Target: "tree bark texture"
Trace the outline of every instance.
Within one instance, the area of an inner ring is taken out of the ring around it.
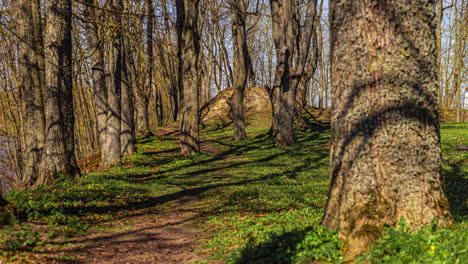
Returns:
[[[132,84],[131,80],[129,76],[129,60],[130,56],[129,52],[130,46],[128,36],[123,35],[123,48],[121,49],[122,55],[121,54],[122,60],[121,87],[122,91],[121,96],[121,114],[122,118],[121,123],[121,130],[120,134],[121,140],[121,146],[122,156],[130,156],[134,154],[136,150],[135,147],[135,128],[133,95],[132,88]]]
[[[48,0],[46,13],[47,23],[45,38],[45,80],[46,92],[45,115],[46,132],[45,153],[45,158],[41,161],[40,178],[35,185],[42,185],[52,183],[56,174],[61,174],[71,177],[79,176],[79,171],[75,157],[74,140],[74,116],[72,90],[73,86],[72,73],[72,17],[72,5],[71,0]]]
[[[273,134],[276,138],[276,145],[283,146],[290,145],[295,143],[294,133],[293,128],[297,88],[304,73],[307,60],[309,53],[314,26],[316,19],[316,0],[311,0],[307,1],[303,24],[301,24],[300,7],[300,2],[295,0],[270,0],[273,29],[273,34],[276,51],[277,63],[274,83],[272,93],[273,123],[272,128]]]
[[[121,13],[123,9],[123,5],[122,0],[111,0],[109,4],[111,12],[109,15],[110,22],[113,26],[112,37],[109,50],[110,85],[108,92],[107,132],[105,158],[103,161],[103,167],[107,167],[121,162],[121,124],[122,116],[121,112],[122,82],[122,66],[123,62],[122,53],[123,37],[121,19]]]
[[[154,62],[153,40],[154,28],[154,6],[152,0],[145,0],[146,10],[147,15],[146,36],[146,54],[148,57],[146,68],[145,89],[140,89],[136,88],[135,90],[141,90],[135,94],[135,98],[137,114],[137,134],[145,137],[151,134],[149,123],[149,105],[150,97],[148,92],[154,91],[153,86]]]
[[[339,236],[347,241],[346,256],[351,259],[360,253],[383,232],[383,225],[397,226],[402,216],[413,229],[429,224],[434,220],[439,224],[445,224],[451,221],[448,202],[444,192],[440,171],[441,159],[437,97],[438,89],[434,1],[428,0],[407,1],[403,0],[385,1],[372,0],[360,1],[334,0],[331,4],[332,81],[333,89],[332,140],[333,147],[332,160],[332,182],[325,214],[322,223],[330,228],[339,229]]]
[[[40,12],[40,4],[38,0],[18,0],[17,5],[16,35],[20,38],[18,49],[18,68],[19,86],[23,119],[23,127],[25,142],[25,149],[24,166],[20,185],[23,187],[30,187],[34,185],[38,176],[38,172],[45,142],[45,127],[44,104],[43,105],[44,95],[43,91],[44,85],[44,59],[42,30],[42,26]]]
[[[98,4],[96,0],[86,0],[86,6],[84,10],[84,16],[86,20],[85,28],[87,36],[88,47],[91,53],[90,58],[94,96],[95,112],[97,123],[98,136],[101,153],[101,160],[105,160],[105,148],[107,132],[107,100],[106,75],[104,65],[104,57],[103,40],[100,33],[101,27],[99,24],[99,17],[97,14],[96,8]]]
[[[234,126],[234,140],[237,142],[244,140],[247,138],[246,132],[244,98],[245,88],[247,81],[250,61],[248,47],[247,43],[246,20],[247,5],[245,0],[232,0],[229,2],[230,8],[232,25],[234,65],[234,91],[232,96],[229,101],[232,113],[232,117]]]
[[[179,63],[180,89],[183,93],[182,106],[181,134],[180,138],[181,152],[184,155],[193,154],[200,151],[199,134],[199,85],[200,81],[198,69],[200,48],[200,37],[198,31],[198,10],[199,0],[177,0],[177,19],[179,50]]]

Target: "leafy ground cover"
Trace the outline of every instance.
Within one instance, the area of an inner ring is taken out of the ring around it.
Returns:
[[[138,153],[126,159],[123,165],[105,171],[85,174],[80,179],[58,179],[55,185],[10,194],[8,198],[18,209],[24,224],[0,230],[0,244],[4,261],[40,262],[45,255],[54,253],[53,262],[75,262],[79,260],[67,248],[67,241],[96,232],[120,228],[133,228],[131,219],[145,214],[150,219],[172,211],[177,205],[181,211],[197,211],[190,223],[208,235],[198,242],[203,245],[202,263],[218,262],[233,263],[313,263],[314,260],[333,263],[342,263],[342,243],[333,232],[319,225],[326,201],[329,182],[329,149],[330,133],[326,125],[311,127],[296,133],[300,144],[289,147],[275,147],[268,135],[269,123],[266,119],[258,121],[248,127],[249,139],[241,143],[231,142],[232,127],[228,124],[213,124],[205,126],[202,133],[203,152],[190,158],[178,155],[177,136],[175,130],[170,127],[159,130],[155,136],[139,140]],[[404,227],[390,229],[368,254],[358,260],[376,263],[459,263],[468,257],[467,197],[468,177],[468,152],[456,148],[460,145],[468,145],[468,123],[442,125],[442,138],[444,163],[443,168],[447,191],[456,223],[452,229],[440,230],[428,228],[417,233],[407,233]],[[179,203],[189,196],[189,202]]]

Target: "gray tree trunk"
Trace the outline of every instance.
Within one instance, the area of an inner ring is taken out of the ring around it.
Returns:
[[[24,187],[29,187],[34,185],[37,180],[39,167],[45,142],[45,121],[43,100],[44,96],[43,90],[44,86],[44,54],[39,0],[18,0],[17,5],[16,33],[20,40],[18,46],[18,70],[19,84],[23,121],[23,127],[25,142],[25,153],[23,173],[20,185]]]
[[[347,240],[346,257],[352,259],[364,250],[382,234],[384,225],[396,226],[403,216],[408,225],[414,229],[430,224],[434,219],[437,224],[448,224],[451,219],[440,173],[441,159],[437,97],[438,88],[434,2],[429,0],[359,1],[333,0],[331,5],[332,83],[333,88],[332,141],[333,146],[332,161],[332,182],[325,214],[322,223],[331,228],[339,230],[340,238]]]
[[[147,18],[146,31],[146,52],[148,57],[147,64],[146,76],[145,81],[145,85],[144,89],[139,89],[135,87],[139,92],[135,93],[136,98],[135,99],[137,114],[137,134],[145,137],[151,135],[149,123],[149,103],[150,99],[149,92],[153,91],[154,58],[153,44],[154,24],[154,8],[152,0],[145,0]]]
[[[96,0],[86,0],[86,6],[84,10],[84,16],[86,20],[85,26],[89,48],[91,54],[90,58],[91,64],[93,86],[94,92],[95,108],[99,143],[101,152],[101,160],[105,160],[105,148],[107,132],[107,93],[104,64],[104,57],[103,40],[100,32],[101,28],[96,10],[98,4]]]
[[[45,152],[45,156],[42,160],[39,175],[40,175],[36,185],[42,185],[52,183],[56,174],[61,174],[71,177],[79,176],[79,171],[75,157],[74,138],[74,118],[72,88],[73,83],[72,76],[72,68],[73,64],[72,59],[72,4],[71,0],[48,0],[46,13],[47,23],[45,38],[45,84],[46,88],[45,119],[46,131]]]
[[[121,96],[122,103],[121,104],[121,114],[122,118],[121,127],[121,146],[122,156],[132,156],[135,152],[135,131],[134,108],[132,88],[132,84],[131,80],[129,76],[129,51],[130,47],[129,40],[127,36],[123,36],[123,48],[121,49],[122,55],[122,66],[121,83],[121,87],[122,91]]]
[[[230,7],[232,26],[234,61],[234,91],[232,96],[229,101],[233,117],[234,131],[234,140],[238,142],[247,138],[246,132],[244,99],[245,87],[248,79],[249,65],[250,61],[248,47],[247,43],[246,20],[247,5],[245,0],[231,0],[229,3]]]
[[[302,21],[300,14],[300,2],[297,0],[270,0],[273,29],[273,34],[277,57],[277,63],[272,97],[273,117],[273,134],[276,138],[276,145],[283,146],[294,144],[295,140],[293,129],[297,88],[301,80],[305,70],[305,66],[308,58],[315,21],[317,0],[310,0],[306,2],[307,7],[303,18],[304,24],[299,23]]]
[[[183,95],[182,100],[182,112],[180,144],[181,144],[181,153],[186,156],[200,151],[199,134],[199,86],[200,82],[198,65],[199,63],[200,43],[200,37],[198,31],[198,13],[199,1],[187,0],[176,0],[177,14],[177,21],[178,37],[179,53],[178,51],[179,63],[180,89]]]
[[[121,112],[122,74],[122,66],[123,62],[122,53],[123,37],[121,19],[121,13],[123,9],[123,5],[122,0],[111,0],[109,3],[109,7],[111,11],[109,15],[112,24],[117,25],[113,30],[109,52],[110,84],[108,92],[107,134],[105,152],[105,158],[103,161],[103,167],[107,167],[121,162],[122,153],[121,150],[121,124],[122,116]]]

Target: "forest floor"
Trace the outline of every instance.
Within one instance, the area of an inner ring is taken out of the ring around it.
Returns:
[[[155,135],[138,141],[138,153],[131,157],[125,158],[123,164],[107,170],[87,173],[78,179],[58,179],[55,185],[9,194],[8,198],[18,208],[22,221],[21,225],[0,229],[0,263],[304,263],[314,260],[336,263],[342,262],[341,243],[334,233],[319,225],[327,198],[329,179],[329,147],[330,133],[327,125],[317,126],[311,119],[297,135],[300,144],[288,147],[276,148],[268,135],[269,120],[265,119],[253,121],[248,130],[249,139],[241,143],[232,142],[232,126],[228,124],[208,124],[202,130],[202,153],[188,157],[179,155],[177,123],[155,131]],[[433,257],[427,247],[430,242],[449,260],[468,258],[468,252],[462,253],[468,241],[467,215],[468,153],[456,147],[468,144],[468,123],[457,124],[444,124],[442,132],[443,170],[452,211],[458,224],[450,231],[451,239],[446,245],[440,234],[430,230],[422,237],[397,234],[410,244],[415,258]],[[385,249],[386,254],[393,254],[392,249]]]

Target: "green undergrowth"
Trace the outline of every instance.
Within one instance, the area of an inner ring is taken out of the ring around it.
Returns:
[[[439,264],[445,263],[456,264],[464,264],[468,258],[468,226],[465,224],[452,229],[437,229],[433,226],[425,228],[417,232],[409,232],[406,227],[403,221],[398,228],[387,228],[383,237],[373,245],[372,250],[359,257],[357,262],[366,263],[404,263]]]
[[[9,194],[7,199],[18,208],[20,220],[29,222],[33,227],[22,226],[1,230],[5,235],[0,238],[0,245],[10,258],[23,251],[33,252],[58,239],[66,241],[70,237],[80,236],[93,230],[106,229],[137,214],[146,213],[154,214],[171,209],[174,202],[186,196],[194,196],[200,198],[192,207],[201,213],[196,224],[212,234],[211,239],[202,242],[210,257],[204,262],[221,260],[227,263],[313,263],[319,261],[326,263],[341,263],[343,259],[341,251],[342,243],[334,232],[319,225],[326,204],[330,170],[329,149],[330,133],[328,128],[315,126],[297,133],[299,144],[288,147],[276,147],[268,135],[268,123],[252,123],[248,129],[248,140],[238,143],[232,142],[232,126],[228,124],[205,126],[202,132],[203,152],[186,158],[177,154],[179,146],[175,138],[168,135],[153,136],[138,140],[138,153],[125,159],[123,164],[105,171],[86,174],[76,179],[59,178],[54,185]],[[441,253],[441,259],[452,260],[460,254],[458,248],[466,242],[467,153],[456,148],[460,145],[468,145],[467,139],[468,123],[458,124],[443,124],[442,129],[443,169],[448,195],[457,225],[451,230],[426,230],[413,234],[400,229],[389,229],[384,237],[365,258],[374,263],[379,259],[400,254],[418,264],[417,258],[430,256],[433,244],[436,253]],[[419,250],[396,246],[406,238]],[[5,245],[6,236],[17,239],[10,245]],[[390,259],[388,263],[412,263],[394,261]]]

